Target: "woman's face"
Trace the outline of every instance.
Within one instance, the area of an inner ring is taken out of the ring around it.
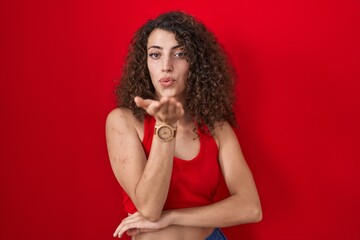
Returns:
[[[185,100],[185,91],[187,79],[189,72],[189,65],[184,54],[184,46],[180,46],[175,38],[175,34],[171,32],[159,29],[154,29],[148,38],[147,47],[147,64],[152,82],[155,88],[156,97],[174,97],[181,101]]]

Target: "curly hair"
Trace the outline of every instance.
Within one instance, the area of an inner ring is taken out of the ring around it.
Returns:
[[[217,41],[215,37],[203,24],[190,15],[180,12],[169,12],[160,15],[155,20],[150,20],[136,32],[130,43],[129,52],[125,63],[120,81],[115,90],[118,107],[123,107],[131,109],[135,117],[141,121],[145,118],[146,112],[142,109],[137,107],[134,101],[134,96],[140,96],[146,99],[156,99],[154,86],[152,84],[147,64],[147,50],[146,48],[149,35],[156,28],[174,33],[177,41],[184,48],[186,59],[189,63],[189,74],[186,88],[185,111],[190,114],[194,121],[201,130],[210,134],[212,133],[217,124],[221,124],[225,121],[229,122],[232,126],[236,126],[235,116],[233,112],[234,98],[234,74],[235,72],[229,63],[225,53]]]

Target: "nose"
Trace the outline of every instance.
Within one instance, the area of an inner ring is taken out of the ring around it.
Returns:
[[[162,71],[165,72],[172,72],[173,70],[173,66],[172,61],[170,57],[168,57],[164,59]]]

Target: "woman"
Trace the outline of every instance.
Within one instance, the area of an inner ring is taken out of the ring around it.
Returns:
[[[109,113],[106,123],[106,133],[109,156],[114,174],[124,190],[124,206],[129,216],[123,220],[115,231],[114,236],[121,237],[125,232],[134,239],[159,240],[164,239],[169,240],[226,239],[219,228],[260,221],[262,217],[261,205],[253,178],[244,158],[232,127],[236,125],[233,112],[232,75],[224,54],[213,36],[205,27],[191,16],[180,12],[169,12],[149,21],[137,31],[132,41],[120,84],[117,88],[118,107]],[[222,173],[230,193],[228,198],[215,203],[213,199]]]

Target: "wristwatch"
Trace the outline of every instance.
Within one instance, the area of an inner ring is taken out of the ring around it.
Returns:
[[[175,138],[177,129],[169,125],[163,124],[162,124],[158,126],[155,126],[154,135],[156,135],[160,140],[164,142],[168,142]]]

